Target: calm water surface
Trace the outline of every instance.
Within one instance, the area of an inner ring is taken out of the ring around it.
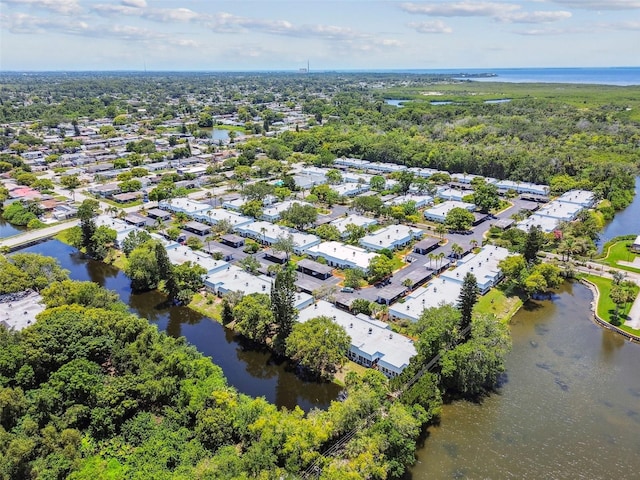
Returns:
[[[165,297],[157,291],[138,294],[131,294],[129,279],[120,271],[114,267],[88,259],[78,253],[75,249],[56,240],[52,240],[21,250],[56,257],[64,269],[69,269],[72,280],[92,281],[118,293],[123,301],[128,304],[133,312],[157,325],[159,329],[175,337],[183,336],[201,352],[209,356],[222,368],[229,383],[241,392],[255,397],[262,396],[274,404],[292,409],[297,405],[307,411],[313,407],[326,408],[332,400],[336,399],[340,389],[336,385],[302,381],[293,373],[287,370],[283,364],[275,364],[268,352],[258,351],[218,323],[205,316],[185,307],[168,307],[164,305]]]
[[[533,302],[514,317],[511,328],[514,347],[507,360],[507,376],[498,394],[492,395],[479,404],[460,402],[445,406],[440,426],[430,429],[430,434],[418,454],[418,463],[413,469],[412,479],[599,479],[639,479],[640,462],[640,346],[626,342],[620,337],[593,324],[589,319],[592,296],[588,289],[578,283],[568,284],[550,300]]]
[[[21,227],[15,226],[9,223],[5,220],[0,217],[0,239],[10,237],[18,234],[27,229],[25,227]]]
[[[635,178],[635,188],[636,194],[632,203],[623,211],[616,213],[613,220],[606,225],[599,239],[598,246],[602,246],[607,241],[617,236],[633,234],[640,234],[640,223],[638,220],[640,217],[640,176]]]

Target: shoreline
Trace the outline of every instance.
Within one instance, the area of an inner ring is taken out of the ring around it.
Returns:
[[[640,344],[640,335],[636,335],[619,328],[606,321],[599,316],[597,312],[597,307],[600,300],[600,289],[593,283],[585,278],[580,278],[579,282],[585,285],[592,292],[594,299],[591,304],[591,308],[592,314],[591,319],[594,323],[602,328],[606,329],[623,336],[624,338],[632,343]]]

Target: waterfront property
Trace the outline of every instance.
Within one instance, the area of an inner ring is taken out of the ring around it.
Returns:
[[[503,278],[502,272],[498,267],[498,263],[509,256],[508,250],[504,248],[496,246],[485,246],[481,251],[476,254],[468,256],[458,261],[455,269],[443,271],[439,278],[462,284],[463,280],[467,273],[473,274],[476,278],[480,293],[484,295]]]
[[[204,281],[205,287],[220,296],[230,292],[240,291],[244,295],[255,293],[260,293],[270,295],[273,279],[264,275],[255,276],[234,265],[227,265],[226,267],[207,276]],[[314,300],[312,296],[303,292],[296,292],[294,298],[294,308],[300,310],[312,304]]]
[[[392,320],[406,320],[414,322],[418,320],[424,310],[428,308],[438,307],[445,304],[455,304],[460,294],[461,284],[457,282],[453,282],[445,278],[436,278],[427,285],[419,288],[415,290],[405,298],[404,303],[397,303],[389,308],[389,315]]]
[[[413,241],[422,237],[425,233],[420,229],[399,224],[397,225],[392,225],[367,235],[360,240],[360,244],[368,250],[377,251],[384,249],[392,250],[401,248],[407,245]]]
[[[227,262],[220,260],[214,260],[211,256],[204,253],[195,251],[184,245],[180,245],[167,251],[167,254],[171,263],[175,265],[179,265],[188,262],[198,265],[206,270],[205,275],[210,275],[223,270],[230,266]]]
[[[349,359],[361,365],[377,369],[391,379],[400,374],[409,363],[410,359],[417,353],[412,341],[408,338],[393,332],[387,324],[373,319],[363,314],[353,315],[337,308],[331,303],[321,300],[299,312],[298,321],[304,322],[319,316],[326,316],[345,329],[351,340],[351,344],[348,355]]]
[[[333,241],[328,242],[323,242],[308,249],[306,253],[316,259],[321,257],[326,260],[328,265],[343,269],[350,268],[355,268],[367,272],[371,259],[377,255],[355,246],[347,245]]]
[[[427,286],[416,289],[406,297],[404,303],[397,303],[389,308],[389,315],[394,319],[417,321],[425,308],[437,307],[443,304],[455,304],[458,299],[464,278],[467,273],[472,273],[476,278],[481,295],[485,294],[502,279],[503,275],[497,266],[499,261],[507,257],[510,253],[505,248],[493,246],[486,246],[477,254],[468,256],[458,262],[456,267],[451,270],[444,270],[438,278],[432,280]]]

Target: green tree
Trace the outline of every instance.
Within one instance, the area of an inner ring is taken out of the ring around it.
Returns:
[[[295,269],[292,264],[288,263],[277,272],[271,291],[271,301],[270,303],[276,328],[276,337],[274,343],[274,348],[277,353],[284,354],[286,346],[286,340],[290,334],[297,315],[295,307],[295,301],[296,285],[295,287],[296,275]]]
[[[145,231],[136,229],[129,232],[122,242],[121,248],[124,254],[128,257],[132,251],[136,248],[152,239],[152,237]]]
[[[360,196],[353,199],[352,206],[353,208],[360,213],[371,213],[375,216],[379,216],[383,209],[383,203],[379,196],[373,195],[367,195],[365,196]]]
[[[450,229],[456,231],[468,231],[471,227],[475,219],[472,213],[465,209],[460,207],[453,207],[447,214],[445,220],[445,225]]]
[[[346,355],[349,349],[351,341],[344,328],[333,322],[329,317],[321,316],[309,320],[303,323],[296,323],[286,342],[286,353],[294,361],[323,378],[330,378],[346,360]]]
[[[484,213],[488,213],[500,205],[500,200],[498,190],[496,185],[485,182],[477,183],[474,188],[473,199],[473,203]]]
[[[73,200],[75,201],[75,191],[81,184],[81,183],[77,175],[67,175],[60,178],[60,183],[63,187],[71,192],[73,196]]]
[[[345,228],[345,232],[347,235],[346,242],[352,245],[358,245],[359,241],[366,235],[367,231],[363,226],[351,223],[348,223]]]
[[[272,335],[274,319],[270,304],[270,299],[267,294],[254,293],[244,296],[242,299],[233,309],[233,314],[236,324],[237,331],[246,337],[259,343],[266,343],[267,339]]]
[[[461,313],[461,329],[465,329],[469,325],[470,325],[474,307],[477,302],[479,294],[479,290],[476,277],[472,273],[468,272],[464,278],[459,297],[457,306]]]
[[[336,169],[330,169],[326,174],[327,183],[330,185],[336,185],[342,183],[342,175],[340,171]]]
[[[388,277],[392,274],[394,265],[393,261],[387,257],[383,255],[377,255],[371,259],[368,266],[368,278],[370,283],[376,283]]]
[[[545,241],[545,236],[540,227],[536,226],[532,226],[529,230],[526,237],[524,245],[523,255],[527,263],[538,263],[537,255],[544,245]]]
[[[72,280],[54,281],[41,292],[44,302],[48,308],[56,307],[64,305],[77,304],[85,307],[98,308],[127,312],[127,305],[120,301],[117,292],[105,289],[93,282],[89,282]]]
[[[165,280],[163,289],[168,295],[170,300],[176,303],[185,305],[189,304],[196,292],[204,287],[203,277],[206,273],[206,269],[197,264],[187,261],[185,263],[173,266],[169,277]]]
[[[313,224],[317,218],[318,212],[316,208],[310,205],[306,205],[297,203],[293,203],[286,211],[282,212],[281,219],[290,224],[297,229],[302,230],[306,227]]]
[[[371,315],[372,311],[371,302],[365,299],[361,298],[357,298],[353,300],[353,301],[350,307],[351,312],[355,315],[362,313],[366,315]]]
[[[245,203],[240,207],[240,211],[243,215],[251,217],[257,219],[261,217],[263,213],[263,208],[262,201],[258,200],[250,200]]]
[[[344,270],[344,277],[345,275],[344,283],[345,287],[353,288],[356,289],[360,287],[361,282],[364,278],[364,275],[361,269],[355,268],[349,268]]]
[[[287,262],[289,261],[290,257],[294,252],[296,245],[292,234],[286,235],[282,234],[284,235],[280,235],[272,245],[272,250],[285,253],[286,255]]]
[[[86,249],[87,254],[91,255],[93,249],[92,238],[96,230],[96,225],[94,219],[99,213],[99,204],[96,200],[90,199],[85,199],[79,207],[77,215],[80,220],[80,225],[82,236],[82,247]]]
[[[265,182],[257,182],[244,186],[242,192],[243,196],[249,201],[254,200],[258,200],[262,203],[263,200],[268,196],[274,194],[274,186]]]
[[[386,182],[385,178],[379,175],[376,175],[370,178],[370,188],[375,191],[377,192],[381,192],[385,189],[386,183]]]
[[[494,388],[499,377],[504,371],[504,362],[511,345],[507,326],[491,315],[479,315],[471,324],[471,338],[465,343],[460,344],[444,353],[441,360],[441,373],[445,387],[464,396],[474,396]]]
[[[152,241],[147,241],[134,248],[128,255],[128,261],[125,267],[125,273],[131,281],[131,287],[133,291],[145,291],[152,290],[157,288],[162,277],[161,276],[158,264],[156,252],[156,242]]]
[[[329,241],[338,241],[342,238],[339,230],[335,225],[327,224],[323,224],[318,226],[315,230],[315,234],[324,240]]]

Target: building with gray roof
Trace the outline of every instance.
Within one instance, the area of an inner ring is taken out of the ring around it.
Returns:
[[[392,331],[388,325],[362,314],[356,316],[337,308],[332,304],[325,301],[319,301],[299,312],[298,321],[302,323],[319,316],[326,316],[330,318],[337,324],[343,327],[351,340],[351,345],[349,350],[348,357],[355,362],[367,367],[376,368],[388,377],[392,378],[400,374],[409,363],[411,358],[417,353],[412,340]]]

